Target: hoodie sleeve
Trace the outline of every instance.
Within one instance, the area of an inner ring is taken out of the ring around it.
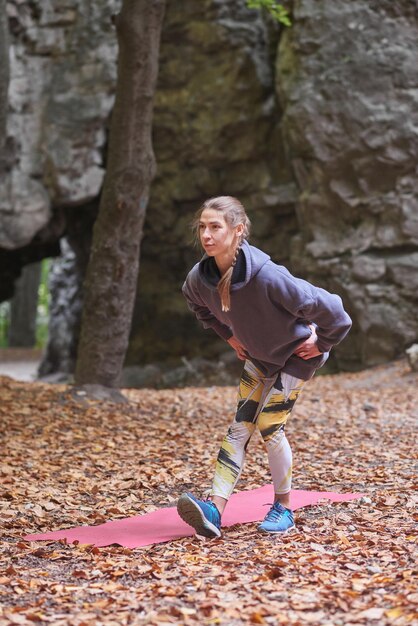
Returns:
[[[196,317],[205,329],[212,328],[223,340],[228,341],[233,335],[233,334],[230,328],[218,320],[207,307],[201,298],[196,289],[193,289],[192,285],[191,272],[187,278],[182,288],[182,292],[187,302],[189,309],[194,313]]]
[[[351,319],[344,309],[341,298],[337,294],[332,294],[321,288],[315,288],[315,293],[313,299],[302,307],[303,318],[313,322],[317,325],[316,331],[317,335],[317,347],[322,353],[327,352],[335,345],[341,342],[348,333],[352,325]]]
[[[296,317],[316,324],[317,346],[322,353],[328,352],[333,346],[341,342],[348,333],[352,324],[351,319],[345,311],[340,297],[314,285],[302,279],[296,278],[286,271],[281,273],[279,282],[275,284],[275,296],[282,306]]]

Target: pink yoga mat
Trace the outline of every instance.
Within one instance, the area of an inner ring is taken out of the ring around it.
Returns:
[[[124,547],[133,548],[166,542],[171,540],[194,535],[194,530],[180,519],[175,507],[158,509],[157,511],[124,519],[117,520],[94,526],[84,526],[39,534],[26,535],[24,539],[29,541],[66,539],[68,543],[78,541],[83,544],[89,544],[101,547],[117,544]],[[273,490],[271,484],[260,488],[233,494],[229,502],[222,519],[222,526],[227,527],[235,524],[261,521],[268,510],[268,505],[272,503]],[[297,490],[291,490],[291,506],[293,510],[315,504],[320,500],[327,499],[333,502],[342,502],[359,498],[364,494],[352,493],[339,494],[331,492],[317,492]]]

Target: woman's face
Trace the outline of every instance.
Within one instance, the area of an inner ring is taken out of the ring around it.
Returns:
[[[237,242],[237,237],[242,234],[243,228],[242,224],[234,228],[229,226],[225,220],[221,212],[214,209],[204,209],[200,217],[199,224],[199,233],[201,244],[208,256],[223,256],[231,253],[235,251],[235,246]]]

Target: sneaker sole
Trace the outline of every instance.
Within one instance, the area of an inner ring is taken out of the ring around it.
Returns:
[[[267,534],[272,534],[285,535],[292,532],[296,530],[296,526],[294,525],[289,528],[285,530],[281,531],[279,531],[267,530],[260,527],[258,527],[257,531]]]
[[[193,528],[197,534],[210,538],[219,537],[221,536],[221,531],[213,524],[207,520],[196,502],[184,495],[179,498],[177,506],[178,513],[182,520]]]

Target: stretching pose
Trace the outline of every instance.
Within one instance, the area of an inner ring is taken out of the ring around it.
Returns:
[[[267,447],[269,464],[274,486],[274,503],[259,527],[260,532],[283,533],[295,528],[289,499],[292,473],[292,452],[284,431],[286,422],[304,385],[327,360],[331,347],[343,340],[351,326],[351,320],[344,310],[340,297],[292,276],[285,267],[275,264],[268,255],[248,243],[250,222],[241,203],[234,197],[222,196],[206,201],[198,212],[194,227],[206,254],[187,276],[183,289],[188,305],[205,328],[211,328],[228,343],[245,363],[239,387],[237,412],[219,451],[210,498],[202,501],[189,493],[183,494],[178,501],[178,511],[183,520],[194,528],[197,534],[209,537],[221,536],[221,516],[242,471],[247,445],[257,426]]]

